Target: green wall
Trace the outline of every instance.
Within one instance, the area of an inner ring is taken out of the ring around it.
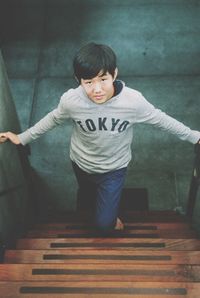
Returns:
[[[25,156],[17,150],[16,146],[8,142],[0,145],[0,249],[4,246],[9,247],[15,243],[15,239],[25,231],[26,227],[30,221],[30,216],[32,212],[30,210],[30,197],[28,193],[28,189],[27,182],[24,176]],[[10,131],[19,132],[20,130],[19,122],[16,114],[16,110],[11,95],[7,76],[3,59],[0,51],[0,131]]]

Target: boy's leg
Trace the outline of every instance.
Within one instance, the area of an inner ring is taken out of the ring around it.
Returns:
[[[73,162],[72,163],[72,164],[74,171],[78,184],[79,187],[77,195],[77,210],[86,210],[94,217],[96,205],[95,203],[96,193],[96,186],[95,184],[90,178],[91,175],[85,172],[81,169]]]
[[[117,220],[119,206],[121,194],[124,183],[127,168],[124,168],[114,171],[103,174],[89,174],[80,169],[75,163],[72,163],[73,167],[79,186],[80,191],[78,192],[81,194],[78,199],[78,208],[81,209],[81,207],[85,208],[87,206],[87,210],[91,212],[91,216],[94,217],[95,225],[103,232],[110,232],[114,230],[115,226],[117,228],[121,228],[122,224],[119,219]]]
[[[119,226],[119,220],[117,221],[118,212],[121,194],[124,183],[127,168],[123,168],[118,170],[103,174],[97,176],[95,180],[98,185],[97,189],[96,208],[96,215],[95,222],[97,227],[103,232],[110,232],[114,229],[116,225]]]

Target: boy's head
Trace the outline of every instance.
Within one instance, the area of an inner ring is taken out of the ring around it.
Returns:
[[[109,46],[101,44],[92,43],[88,43],[79,50],[76,54],[73,61],[74,74],[79,83],[81,83],[81,79],[90,79],[95,77],[101,72],[102,74],[106,74],[107,72],[112,75],[113,79],[114,78],[116,69],[116,56],[114,52]]]
[[[114,87],[113,82],[117,75],[116,60],[116,56],[112,49],[105,45],[97,44],[93,43],[89,43],[80,49],[76,55],[73,62],[75,76],[78,81],[84,89],[88,97],[94,102],[98,104],[104,103],[110,99],[114,94]]]

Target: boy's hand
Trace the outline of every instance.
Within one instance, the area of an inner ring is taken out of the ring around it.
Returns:
[[[19,145],[20,143],[20,141],[17,135],[11,132],[7,132],[3,133],[0,133],[0,143],[4,143],[5,141],[9,140],[14,144]]]

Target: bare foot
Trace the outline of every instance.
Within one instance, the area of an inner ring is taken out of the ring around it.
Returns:
[[[117,217],[115,228],[115,230],[123,230],[124,229],[124,225],[120,219],[118,218]]]

